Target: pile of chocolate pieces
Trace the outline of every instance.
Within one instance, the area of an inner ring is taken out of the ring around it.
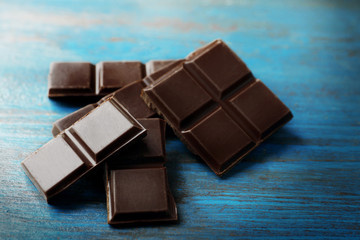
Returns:
[[[292,118],[291,112],[260,80],[255,78],[243,61],[222,40],[215,40],[180,60],[150,61],[145,66],[140,62],[123,61],[117,62],[101,62],[95,65],[85,62],[62,62],[52,63],[50,67],[48,96],[52,98],[89,97],[103,97],[98,102],[86,106],[54,123],[52,132],[55,137],[24,160],[21,164],[26,173],[47,201],[64,190],[84,175],[99,165],[104,168],[107,199],[108,223],[114,225],[174,221],[178,220],[176,204],[169,188],[165,164],[165,121],[190,151],[197,155],[219,176],[223,175],[255,148]]]

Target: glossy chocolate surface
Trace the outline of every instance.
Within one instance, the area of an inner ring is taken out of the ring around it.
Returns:
[[[216,40],[190,54],[183,63],[177,65],[166,73],[153,80],[154,82],[144,89],[142,95],[146,103],[165,118],[165,119],[191,151],[200,156],[216,174],[221,176],[264,140],[292,118],[291,112],[260,80],[256,79],[242,60],[221,40]]]
[[[165,222],[177,220],[177,211],[175,202],[169,189],[166,171],[166,169],[163,165],[165,161],[165,123],[162,119],[153,118],[151,119],[139,119],[139,121],[147,130],[147,136],[131,146],[124,151],[119,152],[107,160],[106,168],[108,219],[108,224],[123,224],[151,222]]]
[[[148,62],[147,62],[145,66],[146,68],[146,74],[147,76],[153,73],[158,71],[163,68],[179,60],[152,60]]]
[[[164,120],[157,118],[141,118],[136,120],[147,130],[147,134],[141,141],[137,141],[136,144],[131,145],[123,151],[120,151],[109,158],[109,162],[115,163],[119,161],[113,160],[114,159],[123,159],[119,163],[120,166],[137,164],[135,166],[144,165],[153,165],[162,166],[165,162],[166,158],[165,145],[165,132],[166,124]]]
[[[48,97],[81,95],[88,96],[94,95],[95,91],[95,67],[93,64],[86,62],[55,62],[50,64],[50,70],[48,78]]]
[[[95,167],[110,156],[130,143],[146,135],[146,131],[114,98],[109,98],[78,121],[63,131],[47,143],[25,159],[21,164],[26,173],[45,198],[47,200],[65,189],[77,180],[83,175]]]
[[[101,62],[96,65],[98,83],[99,87],[98,91],[101,95],[110,93],[131,83],[141,81],[145,75],[145,71],[144,66],[141,62],[122,61],[112,62]]]
[[[166,169],[165,167],[159,167],[157,168],[143,168],[121,169],[114,169],[109,171],[108,184],[108,204],[109,209],[108,216],[108,223],[117,225],[122,224],[126,224],[163,222],[176,221],[177,219],[177,209],[173,198],[168,188]]]

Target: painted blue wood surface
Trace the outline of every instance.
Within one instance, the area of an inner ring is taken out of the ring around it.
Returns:
[[[156,239],[160,238],[205,239],[288,239],[360,239],[360,26],[360,4],[356,1],[219,1],[151,1],[21,1],[0,1],[0,239],[67,238],[96,239],[133,238]],[[178,224],[119,229],[111,227],[106,223],[105,195],[101,180],[96,173],[86,177],[61,194],[53,205],[47,205],[20,167],[20,162],[29,154],[51,139],[51,123],[80,107],[84,103],[64,103],[47,98],[47,73],[51,61],[89,61],[95,63],[102,60],[141,60],[182,58],[194,49],[216,38],[222,38],[240,55],[257,77],[273,90],[293,111],[294,119],[257,149],[223,178],[219,178],[187,150],[177,138],[167,139],[168,167],[171,188],[177,202],[180,220]]]

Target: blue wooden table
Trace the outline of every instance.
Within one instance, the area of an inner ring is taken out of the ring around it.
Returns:
[[[223,1],[219,0],[207,1],[133,1],[13,1],[0,1],[0,239],[67,238],[95,239],[134,238],[156,239],[160,238],[205,239],[288,239],[360,239],[360,21],[360,4],[356,1]],[[175,136],[167,139],[168,168],[170,185],[178,206],[179,223],[170,225],[158,225],[135,228],[113,228],[106,223],[106,206],[102,180],[95,172],[81,180],[60,195],[51,206],[46,203],[21,169],[20,161],[52,138],[51,132],[52,122],[81,107],[84,103],[55,101],[47,98],[47,75],[51,61],[89,61],[94,63],[104,60],[141,60],[182,58],[196,48],[216,38],[222,38],[246,62],[251,70],[293,111],[294,119],[254,151],[223,178],[219,178],[203,163],[189,152]]]

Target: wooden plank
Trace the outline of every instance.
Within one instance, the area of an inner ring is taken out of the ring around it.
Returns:
[[[69,238],[89,239],[138,238],[155,239],[159,238],[226,239],[262,239],[266,238],[279,239],[360,239],[360,85],[358,79],[360,71],[360,4],[356,1],[212,1],[169,1],[157,0],[150,4],[142,1],[39,1],[0,1],[0,219],[0,239]],[[217,177],[175,137],[167,138],[168,165],[171,188],[178,206],[180,220],[178,224],[119,229],[111,227],[106,223],[106,204],[102,181],[96,173],[83,179],[62,194],[53,205],[47,205],[20,167],[20,163],[26,156],[51,139],[51,123],[80,107],[85,103],[64,102],[47,99],[47,75],[51,61],[89,61],[95,63],[104,60],[141,60],[182,58],[194,49],[216,38],[222,38],[242,57],[252,71],[290,107],[294,114],[294,119],[257,149],[223,178]]]

